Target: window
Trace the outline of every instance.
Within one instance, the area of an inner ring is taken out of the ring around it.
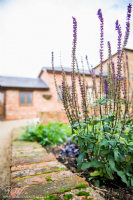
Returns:
[[[20,92],[20,105],[32,105],[32,92]]]
[[[58,97],[58,101],[61,102],[62,100],[61,101],[62,95],[61,90],[61,86],[59,86],[58,89],[58,93],[59,93]]]

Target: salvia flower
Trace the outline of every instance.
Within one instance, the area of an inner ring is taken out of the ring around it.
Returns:
[[[105,97],[107,100],[109,92],[107,79],[105,77],[104,84],[104,94],[106,95]]]
[[[131,14],[132,4],[129,3],[127,10],[127,17],[126,26],[126,30],[125,34],[123,47],[125,47],[127,43],[129,37],[130,29],[130,22]]]
[[[99,19],[101,23],[100,26],[100,98],[101,100],[102,91],[101,86],[102,88],[102,81],[103,69],[103,65],[102,67],[103,63],[103,44],[104,42],[103,37],[104,33],[103,32],[103,28],[104,22],[101,9],[99,9],[97,13]],[[101,110],[101,107],[100,108]]]

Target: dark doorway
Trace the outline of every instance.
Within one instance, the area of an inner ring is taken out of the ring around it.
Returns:
[[[0,91],[0,120],[6,119],[5,118],[5,92],[4,91]]]

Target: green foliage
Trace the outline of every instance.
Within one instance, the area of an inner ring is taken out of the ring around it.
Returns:
[[[71,194],[67,194],[64,196],[64,200],[68,200],[72,198],[74,196]]]
[[[42,146],[50,145],[51,146],[57,144],[55,145],[59,145],[65,142],[66,140],[66,134],[64,128],[63,130],[63,125],[62,123],[52,122],[47,123],[49,124],[44,125],[40,124],[27,126],[26,125],[25,132],[21,134],[21,137],[19,137],[19,140],[31,141],[35,141],[39,142]]]
[[[133,146],[132,138],[133,132],[132,121],[126,125],[124,130],[121,133],[122,123],[118,121],[115,127],[115,119],[110,116],[111,117],[105,118],[102,120],[104,125],[100,132],[99,131],[99,127],[95,122],[94,128],[92,125],[92,129],[89,132],[89,134],[84,134],[86,133],[80,134],[79,134],[78,130],[74,140],[77,140],[79,145],[82,150],[82,151],[78,158],[78,167],[79,165],[81,170],[92,168],[94,169],[94,172],[90,173],[89,178],[90,181],[92,178],[97,179],[104,178],[113,180],[114,178],[114,174],[116,173],[127,186],[133,186],[133,152],[132,154]],[[90,158],[87,158],[85,154],[90,154]],[[90,127],[93,122],[91,119],[90,123]],[[97,180],[96,183],[98,187],[99,185],[98,181]],[[107,130],[107,132],[105,132],[105,127]],[[114,128],[109,128],[110,126]],[[87,161],[85,159],[86,157]]]
[[[76,189],[87,188],[87,187],[85,183],[81,183],[77,185],[76,184]]]

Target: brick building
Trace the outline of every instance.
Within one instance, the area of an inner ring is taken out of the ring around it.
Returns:
[[[38,116],[43,119],[44,122],[48,122],[51,119],[57,119],[63,122],[67,122],[67,118],[63,110],[63,106],[61,101],[57,94],[55,87],[54,80],[53,72],[51,67],[43,67],[37,79],[29,78],[10,77],[0,76],[0,115],[1,119],[5,120],[9,120],[28,119],[35,118]],[[129,66],[131,78],[133,75],[133,50],[129,49],[125,49],[125,54],[128,55],[129,61]],[[56,66],[55,70],[57,82],[60,91],[62,75],[61,77],[61,68]],[[91,92],[92,83],[92,79],[88,70],[85,70],[86,81],[88,82],[89,87],[90,87],[88,91]],[[71,75],[70,77],[71,68],[65,68],[66,75],[68,84],[71,88]],[[99,65],[95,67],[97,89],[99,85]],[[103,76],[107,76],[107,59],[103,63]],[[78,76],[76,74],[76,82],[79,101],[80,103],[80,92],[78,80]],[[117,53],[113,55],[113,60],[116,66],[117,60]],[[82,70],[81,73],[82,75]]]
[[[8,77],[4,76],[0,76],[0,115],[2,120],[13,120],[26,119],[35,118],[38,116],[43,119],[44,122],[48,122],[51,119],[57,119],[60,121],[67,122],[67,118],[63,110],[63,106],[61,101],[57,93],[55,88],[53,72],[51,67],[43,67],[37,79],[30,78]],[[56,66],[55,71],[56,75],[57,83],[60,89],[61,83],[61,68]],[[90,74],[87,69],[86,71],[85,69],[86,82],[87,81],[91,91],[92,82]],[[67,76],[68,84],[71,86],[70,68],[65,68],[66,76]],[[76,78],[77,90],[80,95],[80,93],[78,79],[77,75],[76,74]],[[97,84],[99,84],[99,71],[96,70],[96,76]],[[80,97],[79,100],[80,102]]]

